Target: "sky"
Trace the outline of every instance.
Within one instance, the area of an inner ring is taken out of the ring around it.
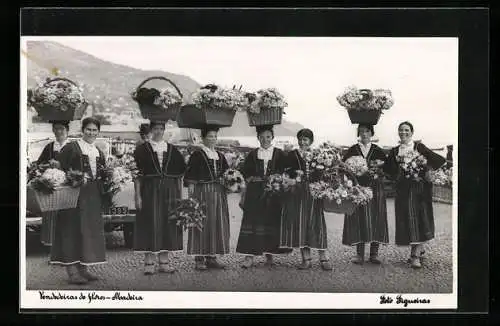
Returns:
[[[29,39],[51,40],[111,62],[145,70],[160,70],[189,76],[200,84],[215,83],[224,86],[243,85],[243,89],[252,91],[267,87],[275,87],[284,95],[288,105],[285,111],[287,120],[298,122],[314,131],[318,138],[327,138],[339,143],[353,143],[356,139],[355,126],[351,125],[346,110],[339,105],[335,98],[348,86],[353,85],[362,88],[381,88],[391,90],[396,104],[389,110],[385,111],[375,129],[376,135],[382,145],[397,144],[397,127],[400,122],[407,120],[413,123],[415,130],[414,139],[420,139],[431,146],[442,146],[456,142],[458,129],[458,38],[350,38],[202,37],[38,37]]]

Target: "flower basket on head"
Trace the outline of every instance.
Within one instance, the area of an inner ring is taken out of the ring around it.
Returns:
[[[257,91],[257,94],[247,93],[246,96],[249,103],[247,111],[247,116],[250,127],[251,126],[272,125],[281,124],[285,108],[287,104],[282,95],[275,89],[265,89]]]
[[[183,95],[175,83],[167,78],[158,76],[148,78],[142,82],[132,94],[132,98],[138,103],[143,118],[156,121],[161,121],[176,120],[180,108],[182,104]],[[142,87],[148,82],[155,79],[166,81],[172,85],[175,90],[168,88],[161,90],[154,88]]]
[[[28,90],[28,102],[37,112],[40,117],[45,121],[56,120],[64,120],[69,121],[81,119],[88,103],[84,99],[82,91],[76,83],[66,78],[48,78],[45,82],[33,89]]]
[[[388,90],[377,89],[373,90],[367,89],[360,89],[350,86],[342,94],[337,97],[337,100],[341,106],[345,107],[348,111],[349,118],[353,124],[362,124],[377,125],[383,110],[387,110],[391,108],[394,103],[391,92]]]
[[[200,129],[207,125],[211,125],[221,127],[230,127],[232,124],[237,111],[242,109],[245,104],[245,99],[243,93],[238,90],[232,89],[225,89],[213,84],[209,84],[199,89],[192,97],[194,104],[182,106],[177,117],[177,123],[180,128],[187,128]]]
[[[56,188],[52,193],[45,193],[37,191],[28,184],[27,191],[27,210],[38,213],[43,212],[56,211],[66,209],[76,208],[77,206],[80,191],[79,187],[64,186]]]

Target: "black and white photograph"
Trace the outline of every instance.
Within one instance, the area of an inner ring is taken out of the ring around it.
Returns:
[[[21,41],[21,151],[26,153],[20,164],[21,306],[28,308],[204,308],[450,309],[457,308],[458,210],[458,37],[340,37],[22,36]]]

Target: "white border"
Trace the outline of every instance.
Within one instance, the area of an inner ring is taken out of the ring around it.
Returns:
[[[20,108],[20,197],[20,305],[20,309],[168,309],[381,309],[457,309],[458,268],[457,264],[458,250],[458,186],[458,96],[453,97],[453,102],[456,109],[453,121],[454,131],[454,144],[453,159],[454,163],[453,188],[452,223],[453,273],[453,292],[449,294],[400,294],[406,299],[429,299],[431,304],[410,304],[406,307],[402,304],[396,304],[396,293],[310,293],[246,292],[155,292],[117,291],[122,295],[132,294],[136,297],[140,296],[144,299],[139,301],[133,300],[128,301],[120,300],[95,300],[90,303],[86,300],[41,300],[39,291],[26,291],[26,214],[26,161],[27,127],[27,110],[26,106],[27,96],[27,74],[26,57],[21,53],[20,65],[21,85]],[[66,291],[50,291],[44,291],[46,295],[56,294],[80,296],[80,293],[88,294],[94,292],[101,296],[111,297],[117,292],[111,291],[94,291],[90,290]],[[21,50],[26,50],[26,42],[33,40],[45,40],[49,37],[23,37],[19,38]],[[380,304],[380,295],[386,295],[394,298],[394,302],[390,304]],[[143,37],[132,37],[129,39],[143,39]],[[63,37],[50,37],[55,40]],[[458,37],[456,40],[458,50]]]

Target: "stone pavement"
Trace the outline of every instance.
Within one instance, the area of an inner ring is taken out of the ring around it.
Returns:
[[[292,254],[276,257],[277,266],[272,269],[263,266],[263,258],[257,259],[258,265],[248,270],[242,269],[239,264],[243,256],[234,253],[241,220],[241,211],[237,205],[239,196],[230,194],[231,232],[231,254],[219,259],[228,266],[225,270],[195,271],[193,259],[182,252],[173,253],[172,261],[179,270],[173,274],[160,274],[145,276],[142,272],[142,262],[143,256],[122,248],[108,250],[107,257],[108,263],[91,268],[102,279],[84,286],[67,284],[65,271],[60,266],[48,266],[48,255],[41,253],[29,253],[27,259],[27,290],[43,289],[48,290],[125,290],[145,291],[149,290],[162,291],[228,291],[321,292],[351,293],[355,292],[398,293],[452,293],[452,212],[451,205],[434,203],[436,223],[436,238],[426,245],[426,252],[422,270],[412,270],[408,264],[409,248],[394,246],[394,199],[388,199],[388,207],[390,244],[380,248],[380,257],[384,264],[379,266],[366,263],[361,266],[350,263],[354,249],[341,244],[343,216],[335,214],[326,213],[329,246],[328,253],[334,268],[333,271],[321,271],[316,254],[313,250],[313,269],[304,271],[295,269],[300,262],[299,250],[295,250]]]

